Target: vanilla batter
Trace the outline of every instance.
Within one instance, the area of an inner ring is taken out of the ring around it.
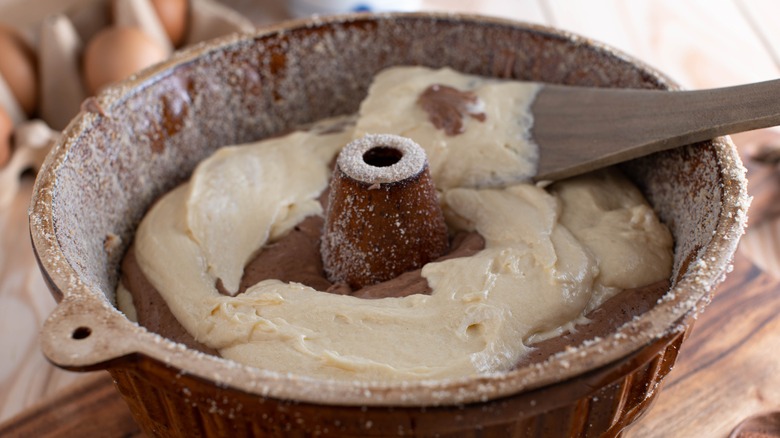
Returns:
[[[163,197],[143,219],[136,236],[136,255],[140,267],[165,300],[175,317],[196,340],[218,351],[223,357],[265,369],[320,378],[394,381],[458,377],[509,370],[528,351],[528,339],[553,336],[585,320],[583,316],[619,291],[667,279],[672,267],[672,238],[636,189],[617,173],[602,172],[554,184],[548,191],[529,183],[511,184],[502,189],[480,189],[481,181],[516,181],[510,172],[515,164],[527,176],[533,175],[537,151],[528,139],[531,117],[527,112],[538,85],[490,81],[450,71],[397,67],[378,75],[362,108],[356,127],[337,133],[300,132],[248,145],[224,148],[198,166],[191,180]],[[367,299],[324,293],[299,284],[265,280],[234,297],[219,294],[215,285],[219,279],[228,292],[236,292],[244,266],[265,243],[283,235],[309,214],[322,214],[317,198],[328,183],[330,161],[351,138],[370,132],[388,132],[409,136],[425,147],[451,230],[476,230],[485,238],[485,249],[473,256],[426,264],[422,272],[434,292],[400,298]],[[442,134],[416,107],[416,96],[429,85],[440,82],[476,93],[486,120],[468,119],[462,135],[451,137]],[[388,105],[381,105],[381,94],[390,93]],[[492,101],[500,97],[512,103],[505,105]],[[387,124],[403,114],[408,118]],[[410,80],[401,86],[399,77]]]

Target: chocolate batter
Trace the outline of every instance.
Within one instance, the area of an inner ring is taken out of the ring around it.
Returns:
[[[267,246],[246,268],[242,279],[240,293],[253,284],[266,279],[278,279],[289,282],[299,282],[325,292],[351,295],[368,299],[388,297],[399,297],[415,294],[429,294],[431,290],[419,270],[408,272],[392,280],[353,291],[345,284],[331,284],[325,277],[319,255],[319,240],[323,219],[319,217],[309,217],[283,238]],[[590,323],[578,326],[576,331],[534,344],[534,349],[522,359],[521,364],[540,362],[558,351],[562,351],[568,346],[576,346],[588,339],[608,334],[634,317],[648,311],[669,289],[670,283],[665,281],[636,289],[623,291],[589,314]],[[153,332],[194,349],[210,354],[218,355],[217,351],[211,349],[196,341],[179,323],[171,313],[163,299],[142,273],[136,261],[132,246],[122,262],[122,283],[132,296],[138,317],[138,323]],[[460,233],[453,240],[450,252],[437,261],[453,258],[470,256],[484,248],[484,240],[476,233]]]
[[[463,120],[467,115],[481,122],[486,121],[486,114],[479,109],[479,98],[474,92],[459,90],[453,87],[441,84],[436,84],[428,87],[420,95],[417,102],[420,107],[428,113],[429,121],[438,129],[444,130],[447,135],[452,136],[460,134],[464,132]]]
[[[238,293],[243,293],[248,287],[267,279],[275,279],[287,282],[298,282],[324,292],[350,295],[370,299],[407,296],[414,294],[430,294],[431,290],[419,269],[405,273],[391,280],[362,288],[354,291],[345,283],[334,284],[328,281],[323,270],[319,247],[323,221],[321,217],[313,216],[304,220],[289,233],[277,241],[265,246],[261,252],[246,266]],[[143,274],[135,259],[135,249],[132,245],[122,263],[122,283],[131,294],[137,313],[138,323],[151,331],[200,351],[217,355],[216,351],[197,342],[178,322],[159,293]],[[484,241],[478,233],[457,233],[451,244],[450,252],[435,261],[471,256],[484,248]],[[228,295],[218,282],[217,287],[223,295]]]
[[[324,220],[316,216],[310,216],[276,240],[265,244],[260,252],[244,267],[243,274],[240,268],[241,264],[234,264],[232,277],[227,277],[232,284],[231,291],[237,287],[236,295],[243,293],[250,287],[264,280],[273,279],[288,283],[299,283],[319,291],[365,298],[405,297],[417,294],[431,294],[431,288],[419,270],[407,272],[389,281],[355,290],[344,284],[331,284],[324,273],[320,253],[321,232]],[[532,351],[521,358],[513,359],[504,366],[510,366],[517,359],[521,363],[532,363],[544,360],[556,352],[598,336],[606,335],[635,316],[651,308],[668,289],[668,282],[664,281],[648,286],[622,292],[614,296],[600,307],[584,316],[592,321],[587,324],[579,324],[572,332],[540,342],[533,343],[533,330],[529,332]],[[185,331],[169,310],[164,300],[143,273],[136,260],[134,246],[127,255],[123,263],[123,273],[122,284],[129,290],[136,308],[139,323],[151,330],[169,338],[205,352],[214,354],[216,352],[201,344]],[[419,95],[416,103],[428,114],[439,135],[465,137],[469,134],[460,136],[464,131],[463,124],[468,116],[481,123],[488,119],[482,111],[482,102],[475,94],[442,84],[435,84],[430,86]],[[503,237],[503,234],[496,234],[493,228],[486,228],[485,239],[475,232],[458,234],[453,240],[450,252],[440,260],[449,259],[487,253],[487,257],[494,257],[491,252],[482,253],[481,250],[487,246],[504,244],[504,239],[514,242],[514,235]],[[314,297],[315,291],[313,296],[299,302],[310,307],[308,311],[291,313],[291,315],[309,315],[309,311],[321,315],[325,311],[325,318],[310,329],[317,330],[320,326],[331,323],[328,308],[311,304],[319,301],[323,296]],[[535,268],[531,265],[518,264],[521,268],[515,275],[515,279],[511,283],[503,282],[502,296],[512,300],[516,294],[514,284],[523,281]],[[467,202],[471,193],[477,193],[468,189],[445,192],[448,205],[452,206],[460,202]],[[513,201],[490,204],[488,211],[502,211],[503,206],[510,206],[515,209],[524,204]],[[443,274],[455,273],[462,276],[451,286],[456,286],[464,282],[468,283],[473,276],[462,277],[464,273],[470,270],[448,269]],[[522,304],[513,312],[526,312],[531,319],[538,314],[533,311],[535,307]],[[564,264],[570,262],[577,266],[583,259],[575,249],[569,259],[565,259]],[[540,188],[513,188],[521,191],[511,192],[521,200],[523,194],[535,190],[539,192]],[[166,219],[160,222],[162,228],[155,227],[150,229],[176,230],[165,221],[174,215],[161,216]],[[596,271],[592,269],[582,271],[587,281],[581,283],[582,287],[588,287],[590,275],[596,275]],[[504,214],[510,214],[512,218],[524,218],[523,211],[507,210]],[[194,289],[185,288],[180,296],[186,297],[189,290],[205,290],[210,287],[207,283],[204,287],[198,286]],[[636,276],[633,281],[617,287],[632,287],[642,282]],[[463,296],[455,303],[471,303],[475,297]],[[218,281],[216,287],[221,295],[227,295],[226,289]],[[506,216],[506,221],[492,222],[496,224],[513,223],[517,221]],[[461,310],[449,313],[456,316],[456,320],[461,321]],[[545,290],[547,283],[536,281],[537,286]],[[439,360],[433,363],[433,367],[450,362]],[[483,329],[480,324],[471,323],[477,331]],[[229,322],[236,320],[229,315],[222,320]],[[369,347],[377,344],[358,344],[359,348]],[[362,309],[363,305],[352,304],[349,309],[358,308]],[[434,278],[431,283],[438,290],[440,286]],[[539,291],[535,296],[545,300],[548,295],[541,295]],[[558,234],[558,239],[570,239],[564,234]],[[591,304],[601,303],[593,298],[588,298]],[[460,163],[471,161],[460,156]],[[251,360],[258,357],[250,353],[247,357]],[[444,168],[450,168],[444,161],[440,161]],[[613,266],[621,271],[620,262]],[[516,230],[535,229],[527,226]],[[371,355],[373,350],[366,350],[367,357]],[[450,295],[439,295],[435,292],[432,296],[439,297]],[[643,281],[654,281],[659,277],[655,277]],[[470,137],[465,140],[468,145],[472,141]],[[591,236],[587,231],[583,231],[585,237]],[[232,308],[218,308],[230,312]],[[464,213],[468,219],[473,213]],[[171,268],[175,273],[177,268],[174,264]],[[233,344],[228,344],[228,348],[234,349]],[[193,255],[192,261],[197,259],[197,254]],[[517,257],[525,257],[521,251]],[[648,218],[653,213],[644,213]],[[230,251],[221,253],[230,256]],[[583,230],[589,230],[587,223]],[[582,320],[581,312],[577,322]],[[497,263],[496,269],[502,269]],[[373,317],[373,313],[368,313],[369,317]],[[464,336],[475,336],[470,333]],[[580,304],[588,304],[587,300]],[[531,199],[546,199],[543,197]],[[163,204],[167,206],[178,204]],[[454,362],[460,361],[460,356]],[[262,214],[264,209],[257,212]],[[210,230],[214,228],[200,228]],[[236,344],[243,348],[243,344]],[[379,304],[394,302],[388,301]],[[532,236],[531,241],[536,242]],[[509,267],[516,265],[505,265]],[[241,275],[240,284],[238,280]]]

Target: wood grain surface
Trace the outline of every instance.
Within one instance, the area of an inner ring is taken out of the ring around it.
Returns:
[[[629,437],[723,437],[748,416],[780,410],[780,264],[776,261],[780,254],[780,168],[764,152],[780,149],[780,133],[776,128],[740,134],[733,137],[749,171],[749,193],[755,198],[750,209],[750,224],[734,262],[734,268],[697,322],[651,411],[625,433]],[[574,0],[485,1],[469,0],[423,0],[426,9],[484,13],[557,26],[612,45],[668,73],[688,88],[720,87],[780,77],[780,31],[776,25],[780,4],[773,0],[596,0],[585,2]],[[12,205],[0,210],[0,352],[0,436],[133,436],[138,433],[106,373],[76,374],[56,369],[45,361],[37,346],[37,333],[54,303],[43,283],[32,256],[26,222],[31,180],[26,177]],[[269,23],[284,18],[284,8],[272,0],[230,0],[226,2],[259,23]],[[34,20],[52,7],[61,8],[80,0],[55,1],[45,0],[24,11],[24,20]],[[0,22],[10,17],[5,12],[23,0],[0,0]],[[61,406],[65,409],[55,412],[51,406]]]
[[[67,437],[121,437],[128,438],[144,436],[130,414],[129,410],[114,386],[110,375],[106,372],[102,371],[87,375],[66,389],[49,398],[44,399],[30,407],[10,421],[0,425],[0,437],[29,437],[44,438]]]

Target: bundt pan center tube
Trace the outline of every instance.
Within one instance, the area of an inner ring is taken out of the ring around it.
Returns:
[[[331,183],[322,244],[322,256],[325,270],[332,282],[345,282],[355,289],[391,279],[405,272],[417,269],[444,254],[449,246],[446,224],[430,174],[424,150],[412,140],[400,136],[375,134],[366,136],[349,143],[339,154]]]
[[[44,164],[36,182],[30,213],[31,237],[45,280],[59,304],[42,328],[42,350],[55,365],[74,370],[108,369],[144,432],[151,436],[231,435],[238,436],[309,434],[341,436],[458,435],[479,429],[484,436],[563,435],[594,436],[615,435],[643,413],[676,359],[677,351],[696,314],[701,311],[727,270],[744,226],[748,202],[744,170],[731,141],[724,137],[620,164],[620,169],[638,186],[675,239],[672,285],[660,299],[646,302],[641,313],[602,336],[586,339],[543,359],[521,364],[507,372],[457,379],[396,383],[316,380],[291,373],[278,373],[245,366],[184,347],[134,324],[115,308],[119,263],[133,239],[135,228],[154,200],[188,178],[196,164],[222,146],[270,137],[326,117],[355,113],[374,74],[394,64],[445,67],[482,76],[587,86],[662,89],[678,88],[662,74],[610,48],[555,29],[484,17],[421,13],[417,14],[360,15],[293,21],[249,35],[237,35],[194,47],[101,93],[70,124]]]

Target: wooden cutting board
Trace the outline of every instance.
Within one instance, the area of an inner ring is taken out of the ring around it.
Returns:
[[[98,437],[140,437],[144,436],[132,418],[126,405],[113,385],[112,377],[104,371],[94,373],[60,393],[32,407],[0,426],[0,437],[31,437],[50,438],[81,437],[85,438]]]

